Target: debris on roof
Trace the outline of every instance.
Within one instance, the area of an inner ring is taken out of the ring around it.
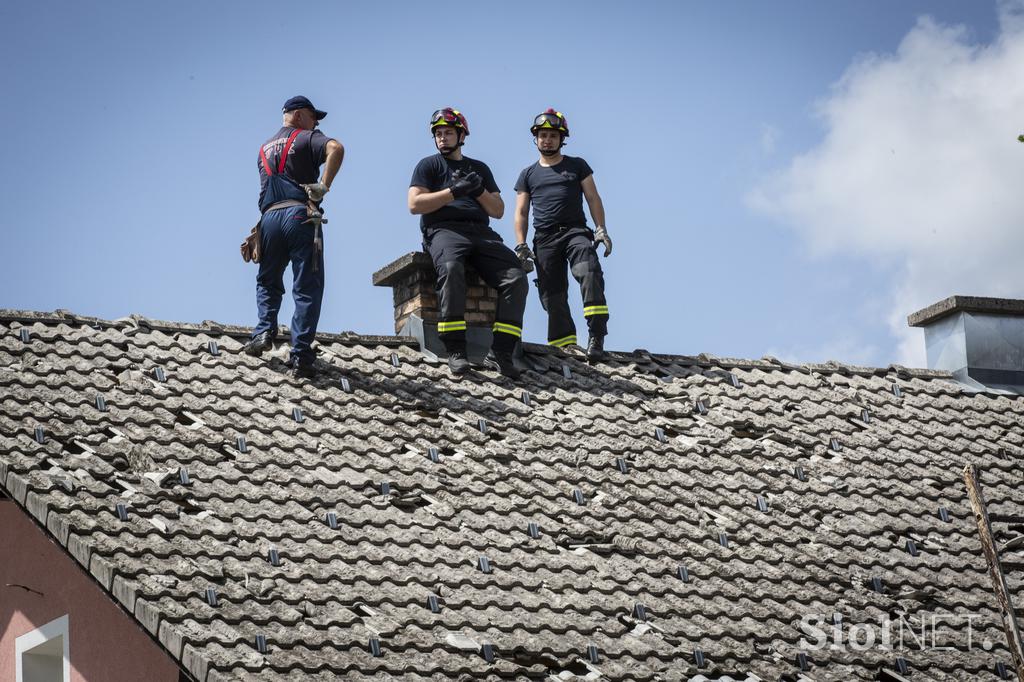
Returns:
[[[364,676],[734,680],[1008,679],[1011,661],[959,470],[970,463],[980,470],[991,511],[1001,518],[1024,518],[1020,473],[1024,466],[1024,397],[965,390],[943,372],[686,356],[610,352],[606,362],[590,366],[563,352],[525,346],[531,369],[516,383],[449,377],[446,368],[412,351],[397,337],[319,334],[321,375],[308,383],[292,378],[278,358],[263,362],[237,352],[250,330],[210,322],[188,325],[130,317],[110,322],[66,313],[0,312],[0,490],[33,516],[190,675],[204,681],[326,679]],[[940,617],[951,648],[811,647],[815,627],[827,638],[895,616],[914,624]],[[970,615],[973,647],[953,620]],[[1016,542],[1011,523],[1000,545]]]

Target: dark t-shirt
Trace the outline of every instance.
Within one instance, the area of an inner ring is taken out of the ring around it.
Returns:
[[[319,178],[319,167],[325,162],[327,142],[331,139],[318,130],[300,132],[291,146],[286,162],[284,174],[298,184],[307,184],[316,183]],[[290,127],[283,127],[272,137],[263,144],[262,149],[275,175],[278,171],[281,154],[289,137],[295,129]],[[257,161],[260,177],[260,204],[262,207],[267,185],[267,175],[261,159],[257,157]]]
[[[594,173],[585,160],[578,157],[564,156],[559,163],[550,167],[545,167],[536,162],[522,171],[515,185],[515,192],[529,192],[534,215],[533,224],[536,232],[559,227],[587,227],[583,206],[582,181]]]
[[[458,161],[446,159],[439,153],[427,157],[418,162],[413,172],[409,186],[421,187],[433,193],[450,187],[454,184],[454,174],[463,176],[472,171],[477,172],[483,180],[483,188],[489,192],[500,192],[492,173],[488,166],[481,161],[465,157]],[[430,213],[421,215],[420,228],[425,231],[429,227],[445,227],[455,229],[462,229],[472,226],[489,226],[489,216],[477,200],[467,196],[455,200]]]

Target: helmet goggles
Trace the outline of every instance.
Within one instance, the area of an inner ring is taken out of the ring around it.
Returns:
[[[454,127],[463,130],[467,136],[469,133],[468,124],[464,115],[457,110],[447,107],[436,111],[431,115],[430,127],[432,131],[435,127],[448,126]]]
[[[565,137],[569,137],[569,132],[567,122],[564,116],[559,112],[550,109],[545,112],[540,114],[535,117],[531,132],[535,135],[539,129],[551,129],[556,130],[563,134]]]

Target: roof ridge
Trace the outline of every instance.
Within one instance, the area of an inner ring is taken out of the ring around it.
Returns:
[[[658,364],[678,364],[710,368],[780,370],[807,373],[836,373],[845,375],[878,376],[894,373],[901,378],[953,378],[949,372],[891,364],[886,367],[867,367],[830,360],[823,363],[792,363],[767,355],[759,359],[735,358],[705,353],[694,355],[652,352],[642,348],[631,351],[613,351],[618,355],[646,360]],[[0,322],[41,323],[45,324],[68,323],[120,329],[131,327],[172,333],[213,334],[249,338],[252,333],[252,327],[219,322],[208,319],[198,323],[159,320],[135,313],[113,320],[77,314],[62,308],[51,312],[0,308]],[[416,346],[415,338],[395,335],[362,334],[347,330],[335,333],[317,331],[317,337],[322,341],[392,346]],[[523,343],[532,353],[552,352],[546,344]],[[281,334],[289,334],[287,327],[281,326]]]

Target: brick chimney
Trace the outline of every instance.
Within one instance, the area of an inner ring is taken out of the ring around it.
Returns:
[[[395,331],[399,336],[414,336],[420,341],[421,347],[440,355],[444,350],[436,331],[438,316],[438,300],[436,290],[436,275],[431,258],[421,251],[406,254],[385,266],[372,275],[372,285],[393,288]],[[467,349],[471,358],[484,356],[493,336],[491,330],[497,306],[497,295],[495,290],[485,284],[471,267],[466,266],[467,294],[465,319],[467,323]]]
[[[959,381],[974,386],[1024,393],[1024,300],[960,296],[952,296],[908,316],[908,325],[924,328],[928,367],[951,372]]]

